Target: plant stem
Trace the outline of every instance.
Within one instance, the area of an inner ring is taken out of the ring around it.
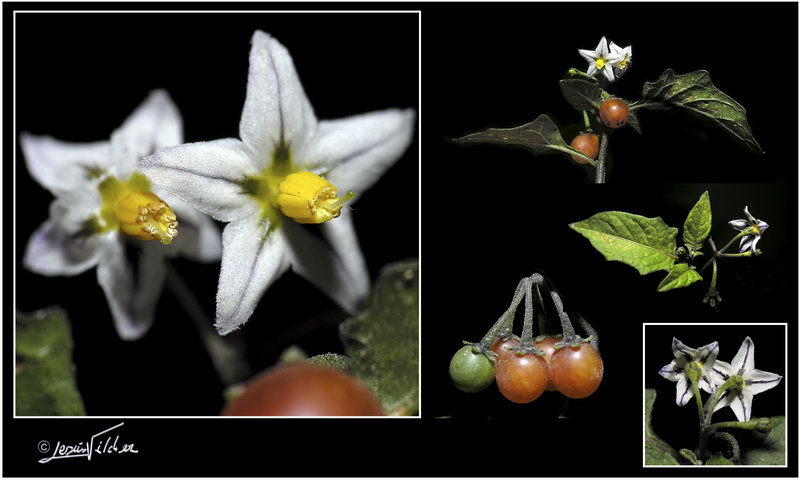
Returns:
[[[716,432],[712,437],[726,441],[731,445],[732,452],[732,456],[730,460],[734,463],[739,463],[741,458],[740,457],[740,448],[738,442],[733,435],[726,432]]]
[[[522,298],[525,294],[526,283],[529,279],[526,277],[519,282],[510,306],[501,316],[483,338],[479,343],[486,349],[490,349],[495,338],[500,335],[506,330],[510,332],[513,328],[513,319],[517,308]]]
[[[700,393],[698,382],[693,379],[691,381],[694,395],[696,399],[696,403],[698,411],[699,421],[701,425],[704,423],[705,418],[705,414]]]
[[[189,287],[171,264],[166,263],[166,278],[167,284],[194,323],[200,335],[201,340],[209,355],[220,379],[226,387],[245,381],[250,378],[251,372],[244,353],[246,347],[242,335],[235,332],[223,337],[215,331],[210,321],[205,315],[199,302]]]
[[[550,293],[561,321],[563,337],[566,339],[567,338],[575,335],[574,329],[569,319],[568,315],[564,312],[563,308],[563,304],[558,294],[554,289]]]
[[[552,330],[550,326],[549,320],[547,316],[545,307],[538,283],[533,283],[533,295],[536,302],[539,308],[537,315],[540,335],[541,333],[543,335],[552,333]]]
[[[588,114],[587,110],[583,110],[582,113],[584,122],[585,130],[586,133],[591,133],[592,131],[590,120]]]
[[[744,257],[748,257],[752,256],[752,251],[748,251],[746,252],[733,254],[733,253],[728,254],[724,253],[721,253],[717,256],[722,257],[729,258]]]
[[[532,282],[529,277],[524,280],[526,284],[525,307],[523,329],[520,344],[521,347],[525,348],[529,348],[533,346],[533,319]]]
[[[606,131],[601,134],[600,148],[598,157],[595,166],[596,170],[595,175],[595,183],[605,183],[606,177],[606,172],[605,163],[608,146],[608,135]]]
[[[762,419],[753,419],[755,420],[744,421],[746,422],[733,421],[721,422],[715,423],[710,425],[710,428],[716,429],[723,428],[734,428],[746,430],[756,430],[762,428]]]
[[[722,256],[726,249],[730,247],[735,241],[743,236],[745,232],[740,232],[732,238],[722,249],[715,251],[711,259],[708,260],[704,266],[700,269],[700,273],[706,270],[711,263],[717,258]]]

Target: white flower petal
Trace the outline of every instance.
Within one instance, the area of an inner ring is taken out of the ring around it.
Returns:
[[[686,375],[683,375],[678,378],[677,382],[676,391],[676,404],[680,406],[686,405],[691,398],[693,398],[694,394],[692,388],[691,382],[687,379]]]
[[[745,390],[753,395],[766,391],[778,385],[783,377],[776,374],[755,369],[754,369],[747,373],[745,380]]]
[[[222,235],[223,245],[222,263],[217,294],[217,307],[215,325],[220,334],[224,335],[236,329],[249,319],[264,292],[288,267],[284,235],[279,231],[268,232],[269,228],[268,222],[262,219],[257,209],[252,209],[249,216],[229,223],[225,228]]]
[[[615,80],[615,76],[614,75],[613,70],[610,66],[610,64],[606,64],[602,70],[601,70],[603,74],[609,82],[613,82]]]
[[[744,208],[744,212],[747,218],[751,224],[755,223],[756,221],[755,217],[749,212],[748,206],[745,206]]]
[[[733,228],[739,231],[743,230],[751,225],[747,220],[741,219],[736,219],[738,220],[733,220],[728,222],[729,225]]]
[[[145,334],[153,324],[155,309],[163,287],[165,272],[163,261],[164,246],[156,242],[146,242],[142,248],[136,278],[133,269],[126,258],[124,244],[121,240],[108,243],[97,269],[97,278],[106,296],[118,334],[123,340],[136,340]]]
[[[343,250],[350,250],[345,258],[340,257],[338,251],[332,250],[330,246],[305,230],[298,224],[285,224],[284,228],[291,257],[292,269],[325,293],[343,309],[349,313],[357,313],[367,296],[369,284],[366,269],[357,243],[345,247],[341,244],[349,242],[347,237],[339,241]],[[354,233],[346,234],[351,240],[355,240]],[[331,223],[337,222],[341,219],[334,219]]]
[[[154,192],[172,208],[176,215],[179,225],[178,230],[179,234],[172,244],[184,256],[194,261],[203,262],[211,262],[218,261],[221,257],[222,247],[221,234],[215,223],[206,215],[192,208],[183,201],[172,195],[159,189]]]
[[[162,90],[156,90],[151,92],[147,98],[126,120],[123,125],[112,133],[111,140],[111,153],[116,175],[122,178],[127,178],[136,168],[137,161],[161,149],[183,143],[183,132],[182,119],[178,110],[166,91]]]
[[[752,245],[754,240],[754,236],[745,236],[741,238],[740,243],[740,253],[742,253],[750,249]]]
[[[608,56],[609,51],[607,42],[606,37],[602,37],[596,48],[595,52],[600,54],[597,56],[600,56],[604,58]]]
[[[710,368],[714,363],[716,359],[719,349],[718,342],[711,342],[713,343],[703,346],[696,350],[695,355],[695,359],[700,362],[703,366],[703,368]]]
[[[210,142],[200,142],[171,147],[159,151],[140,162],[140,169],[158,186],[183,200],[193,207],[220,221],[231,221],[242,217],[253,200],[243,190],[241,182],[258,173],[253,167],[245,147],[240,140],[233,139],[223,139]]]
[[[28,170],[33,178],[55,195],[77,188],[87,183],[90,177],[90,169],[107,170],[110,166],[110,143],[106,141],[90,143],[73,143],[63,142],[48,136],[36,136],[23,132],[20,136],[20,142]]]
[[[299,79],[291,57],[286,48],[271,36],[261,31],[256,31],[253,36],[249,62],[249,68],[246,99],[240,123],[240,135],[244,143],[253,153],[259,170],[263,170],[272,159],[272,154],[283,140],[294,151],[302,148],[308,138],[313,135],[316,128],[316,118]]]
[[[596,75],[598,72],[596,65],[594,61],[592,61],[588,67],[587,71],[586,73],[588,77],[592,77]]]
[[[738,375],[745,375],[745,373],[754,369],[754,345],[749,335],[743,342],[739,350],[731,363],[732,368],[734,369],[734,373]]]
[[[715,412],[730,405],[737,398],[738,392],[729,390],[727,390],[725,394],[720,398],[717,404],[714,409],[714,413]]]
[[[40,226],[32,235],[28,243],[23,261],[24,266],[34,272],[42,275],[51,276],[62,275],[66,276],[77,275],[97,265],[101,254],[103,237],[99,235],[82,235],[72,234],[59,227],[56,221],[49,219]]]
[[[355,116],[337,120],[320,122],[317,134],[303,154],[304,167],[321,174],[341,191],[353,190],[356,194],[355,199],[377,181],[403,154],[411,141],[414,130],[415,114],[413,110],[399,110],[393,109]]]
[[[592,50],[579,49],[578,51],[582,58],[584,58],[588,63],[592,64],[596,61],[595,52]]]
[[[687,346],[680,341],[676,338],[673,338],[672,346],[672,350],[673,354],[676,359],[682,360],[682,363],[679,364],[681,367],[687,363],[692,361],[696,355],[696,350]]]
[[[761,238],[761,236],[755,236],[752,241],[752,243],[750,246],[751,249],[753,253],[756,253],[757,245]]]
[[[659,375],[671,381],[677,381],[678,377],[685,374],[682,368],[680,368],[676,365],[676,361],[672,361],[670,364],[666,365],[659,370]]]
[[[730,406],[739,421],[749,421],[751,417],[752,401],[752,395],[746,391],[744,391],[735,396],[732,396],[732,400]]]

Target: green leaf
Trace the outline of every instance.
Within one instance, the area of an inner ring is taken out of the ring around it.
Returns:
[[[674,449],[656,435],[652,428],[652,412],[656,394],[655,389],[645,389],[645,465],[679,465],[678,454]]]
[[[582,79],[562,79],[559,83],[562,93],[567,101],[571,105],[578,111],[598,110],[601,102],[601,93],[602,91],[596,82]]]
[[[68,320],[65,311],[55,307],[28,314],[16,313],[16,415],[23,416],[77,416],[86,414],[75,380],[72,359],[72,338]]]
[[[786,464],[786,459],[785,455],[786,447],[785,417],[780,416],[770,418],[774,426],[765,440],[763,446],[760,448],[750,450],[743,456],[742,463],[750,465],[782,465]]]
[[[694,252],[699,250],[709,234],[711,229],[712,216],[709,195],[707,191],[702,194],[700,198],[689,213],[685,221],[683,229],[683,240],[688,248]]]
[[[346,355],[351,359],[352,370],[356,377],[373,390],[381,401],[385,412],[390,415],[412,415],[418,411],[419,375],[419,266],[417,260],[390,264],[384,267],[373,290],[370,304],[364,313],[343,323],[339,328]]]
[[[565,153],[574,152],[564,141],[557,126],[546,114],[542,114],[533,121],[523,125],[506,129],[492,128],[464,136],[452,141],[462,144],[478,144],[482,143],[497,144],[526,148],[537,154],[545,153],[549,150],[555,150]]]
[[[658,292],[663,292],[677,288],[682,288],[703,279],[698,272],[686,263],[679,263],[674,265],[673,265],[668,274],[661,282],[657,288]]]
[[[726,466],[731,465],[729,466],[735,465],[731,460],[721,455],[710,458],[706,463],[706,465],[724,465]]]
[[[667,69],[657,81],[645,83],[642,94],[644,103],[651,102],[658,102],[683,109],[690,113],[709,119],[718,124],[747,148],[756,153],[762,153],[760,146],[754,138],[747,122],[746,110],[732,98],[715,87],[711,81],[709,72],[701,70],[678,76],[672,69]]]
[[[598,213],[586,220],[570,224],[572,228],[587,238],[598,251],[609,261],[616,260],[636,268],[642,275],[659,270],[670,270],[677,257],[675,254],[677,229],[666,225],[660,217],[650,218],[623,212],[609,211]]]

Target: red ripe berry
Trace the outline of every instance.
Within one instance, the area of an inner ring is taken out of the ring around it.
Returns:
[[[560,337],[556,338],[552,337],[547,337],[542,340],[534,343],[534,347],[544,351],[545,353],[544,358],[548,366],[548,371],[549,373],[551,359],[554,352],[555,352],[555,348],[554,344],[562,339]],[[549,379],[546,387],[546,391],[557,391],[557,389],[553,383],[551,378]]]
[[[494,341],[491,348],[493,352],[497,355],[497,361],[506,353],[510,350],[518,346],[520,342],[517,338],[512,336],[507,340],[503,341],[501,337],[497,337]]]
[[[372,416],[383,415],[382,407],[373,394],[352,377],[342,372],[330,368],[307,364],[299,363],[284,365],[268,370],[249,383],[242,394],[235,398],[221,414],[228,416]]]
[[[598,389],[603,376],[603,362],[597,350],[588,343],[582,343],[577,347],[565,347],[558,350],[553,354],[550,363],[550,378],[557,389],[567,397],[576,399],[588,397]]]
[[[495,380],[502,394],[511,401],[517,403],[528,403],[536,399],[544,392],[548,379],[547,364],[543,357],[531,353],[523,355],[519,355],[512,351],[502,356],[497,363]]]
[[[570,145],[572,148],[579,151],[591,159],[596,159],[599,152],[599,137],[596,135],[588,133],[581,133],[573,139]],[[571,158],[576,162],[580,164],[587,164],[588,162],[580,157],[575,155],[571,155]]]
[[[601,106],[599,112],[602,122],[611,129],[622,127],[628,122],[629,116],[629,108],[626,102],[618,98],[611,97],[604,101]]]

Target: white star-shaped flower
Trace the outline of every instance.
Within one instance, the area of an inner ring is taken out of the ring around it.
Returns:
[[[357,198],[397,161],[411,142],[415,119],[415,111],[391,109],[330,121],[318,121],[302,87],[289,52],[275,38],[257,30],[252,39],[246,98],[240,123],[240,139],[226,139],[182,145],[160,151],[144,160],[140,166],[155,183],[211,216],[229,224],[224,228],[222,263],[217,295],[216,328],[220,334],[228,334],[248,320],[266,289],[290,266],[324,292],[348,312],[356,312],[369,291],[369,278],[353,227],[351,213],[342,205],[355,194]],[[321,239],[302,227],[299,223],[320,223]]]
[[[735,374],[742,378],[742,389],[729,389],[718,402],[714,410],[714,412],[729,405],[739,421],[748,421],[751,417],[752,404],[753,396],[776,386],[781,381],[782,376],[776,374],[754,369],[754,345],[750,337],[746,337],[736,355],[730,364],[722,361],[717,361],[714,368],[719,386]]]
[[[687,374],[687,367],[692,366],[700,369],[699,387],[710,394],[716,390],[713,383],[714,375],[713,367],[718,353],[718,343],[714,342],[698,349],[689,348],[677,339],[673,337],[672,349],[675,360],[658,371],[661,376],[673,382],[677,382],[676,404],[680,406],[685,405],[694,395],[691,381]]]
[[[618,46],[612,41],[609,46],[611,54],[620,58],[612,67],[617,78],[620,78],[632,64],[632,46],[622,47]]]
[[[748,234],[740,238],[740,253],[750,249],[755,255],[757,244],[764,232],[769,226],[766,222],[758,219],[751,215],[746,205],[744,212],[747,218],[734,220],[728,222],[731,227],[739,231],[743,231]]]
[[[142,336],[153,323],[155,307],[164,283],[164,258],[181,254],[197,261],[213,261],[221,258],[220,232],[209,218],[168,194],[151,187],[149,180],[137,170],[137,161],[157,149],[182,143],[182,122],[178,111],[166,92],[154,90],[112,135],[110,140],[86,144],[62,142],[51,137],[22,133],[20,139],[27,167],[32,176],[56,197],[50,207],[50,218],[33,233],[27,246],[23,262],[26,268],[46,276],[78,275],[96,266],[98,281],[106,296],[118,334],[124,339],[133,340]],[[125,254],[126,244],[141,248],[137,269],[132,268]]]
[[[610,83],[615,80],[613,69],[614,65],[621,61],[622,57],[609,51],[608,44],[606,38],[602,37],[596,48],[592,50],[578,49],[579,53],[589,64],[586,74],[590,77],[595,76],[601,72]]]

